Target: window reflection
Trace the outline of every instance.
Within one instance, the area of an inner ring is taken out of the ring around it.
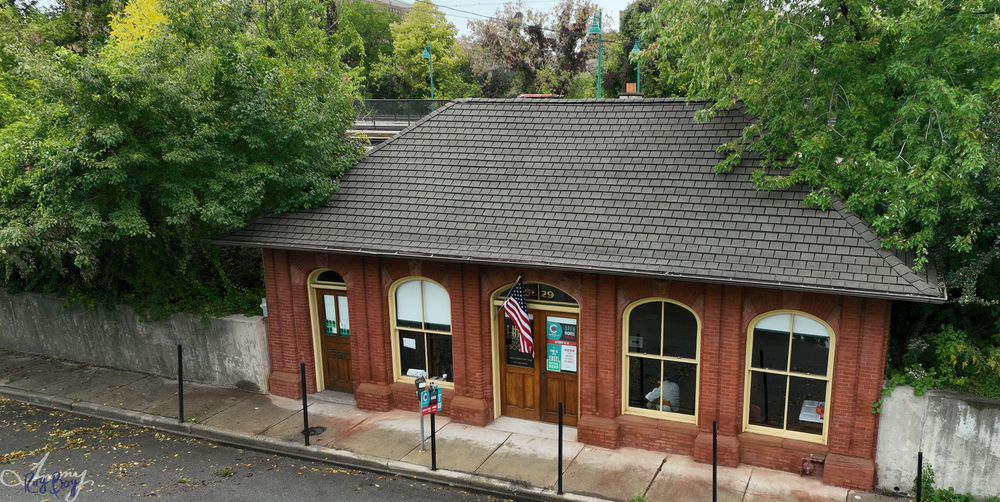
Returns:
[[[826,416],[829,389],[829,369],[832,346],[831,332],[823,324],[806,316],[795,314],[777,314],[760,318],[752,328],[752,342],[748,344],[750,363],[747,380],[749,399],[747,403],[747,425],[821,436]]]
[[[452,344],[450,321],[450,299],[446,290],[438,284],[426,280],[412,279],[398,285],[395,289],[395,310],[394,327],[397,332],[397,341],[400,372],[404,376],[424,375],[433,380],[454,382]]]
[[[634,306],[628,314],[626,335],[627,359],[626,377],[628,382],[627,408],[634,410],[648,410],[694,416],[696,411],[696,404],[698,364],[698,322],[693,313],[680,305],[664,301],[651,301]]]

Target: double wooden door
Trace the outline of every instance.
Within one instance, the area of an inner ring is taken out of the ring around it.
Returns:
[[[501,414],[512,417],[558,423],[558,403],[562,400],[564,424],[573,426],[577,424],[579,409],[577,349],[578,345],[578,315],[529,309],[529,319],[533,326],[534,354],[520,352],[518,331],[506,313],[498,320],[502,344],[500,352],[501,360]]]
[[[344,392],[353,393],[350,341],[350,326],[347,296],[344,291],[317,289],[316,295],[320,327],[325,385],[326,389]]]

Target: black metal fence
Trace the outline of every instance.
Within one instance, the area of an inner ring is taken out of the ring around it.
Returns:
[[[452,101],[445,99],[366,99],[354,103],[356,114],[356,127],[371,128],[375,130],[384,129],[400,129],[418,121],[423,117]]]

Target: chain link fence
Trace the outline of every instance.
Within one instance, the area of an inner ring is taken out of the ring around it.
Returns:
[[[446,99],[365,99],[354,103],[356,114],[355,127],[376,130],[399,130],[412,124],[451,101]]]

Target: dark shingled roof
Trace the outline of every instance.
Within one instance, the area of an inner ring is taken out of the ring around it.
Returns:
[[[750,173],[759,163],[751,154],[730,174],[714,174],[712,169],[722,158],[715,147],[738,137],[749,119],[740,108],[697,123],[692,115],[706,103],[671,99],[609,100],[502,100],[468,99],[450,103],[371,151],[367,158],[343,176],[340,190],[324,208],[266,216],[211,241],[217,244],[490,263],[658,277],[930,302],[944,302],[933,271],[914,273],[905,256],[881,249],[877,235],[838,200],[829,212],[803,206],[804,188],[762,192],[751,185]]]

